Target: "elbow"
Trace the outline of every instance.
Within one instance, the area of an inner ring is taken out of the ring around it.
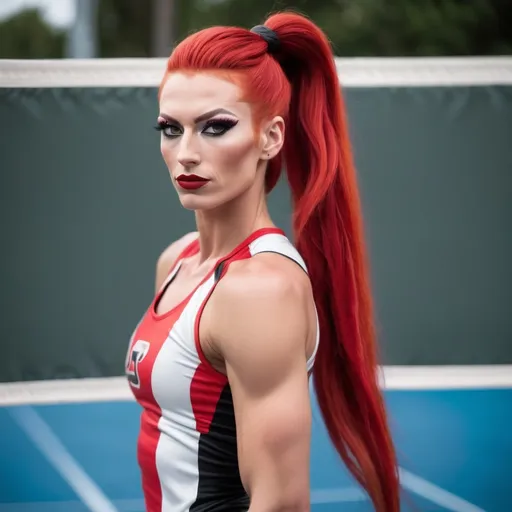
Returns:
[[[303,492],[292,496],[282,495],[276,497],[270,501],[265,500],[265,503],[261,503],[261,507],[257,504],[257,500],[251,500],[251,504],[249,512],[310,512],[309,492]]]
[[[276,503],[275,505],[268,509],[268,512],[310,512],[310,506],[309,502],[306,502],[294,499],[295,500],[284,500],[280,503]]]
[[[283,500],[283,503],[278,503],[276,507],[272,509],[272,512],[310,512],[310,505],[309,500],[293,498],[294,499]]]

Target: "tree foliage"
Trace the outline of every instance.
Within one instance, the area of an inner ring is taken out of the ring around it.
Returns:
[[[274,0],[173,0],[178,3],[177,40],[195,30],[212,25],[235,25],[249,28],[263,21],[268,14],[281,10],[292,9],[307,15],[327,32],[337,56],[419,56],[512,55],[512,0],[397,0]],[[100,0],[98,11],[98,44],[100,57],[150,57],[151,45],[151,14],[152,2],[136,0]],[[29,10],[0,23],[0,58],[58,58],[65,54],[65,34],[48,28],[35,10]]]
[[[26,58],[31,59],[54,58],[63,58],[65,51],[65,34],[61,31],[51,29],[45,22],[40,15],[38,10],[30,9],[22,12],[15,16],[0,23],[0,58]]]

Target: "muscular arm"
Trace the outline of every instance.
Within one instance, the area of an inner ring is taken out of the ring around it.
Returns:
[[[168,246],[160,255],[157,261],[156,267],[155,284],[155,293],[158,292],[168,274],[169,271],[183,250],[198,237],[198,232],[190,232],[185,235]]]
[[[212,335],[213,342],[225,361],[226,371],[232,391],[236,418],[240,472],[243,484],[251,499],[250,512],[301,512],[309,510],[309,459],[311,418],[307,372],[306,341],[311,332],[310,298],[305,279],[292,279],[285,274],[263,268],[254,273],[230,271],[220,283],[216,299]]]

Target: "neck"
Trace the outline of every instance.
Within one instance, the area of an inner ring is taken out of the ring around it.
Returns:
[[[200,262],[220,258],[228,254],[253,232],[259,229],[267,227],[274,227],[269,215],[264,195],[254,187],[230,202],[217,209],[196,212],[196,223],[199,234],[200,250]]]

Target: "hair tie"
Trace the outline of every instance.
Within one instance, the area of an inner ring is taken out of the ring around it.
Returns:
[[[268,48],[268,53],[273,54],[277,53],[280,48],[280,41],[278,36],[276,32],[269,28],[264,25],[257,25],[250,30],[257,34],[261,37],[267,42]]]

